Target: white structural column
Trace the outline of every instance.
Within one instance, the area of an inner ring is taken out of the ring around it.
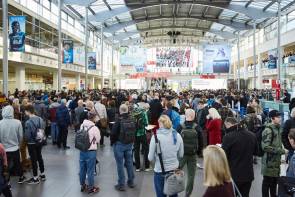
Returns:
[[[114,81],[113,83],[114,75],[114,71],[113,73],[114,67],[113,63],[114,65],[114,34],[113,36],[111,50],[112,50],[111,53],[111,88],[113,91]]]
[[[247,80],[248,78],[248,62],[246,58],[244,60],[244,80]]]
[[[80,90],[80,85],[81,77],[79,72],[76,76],[76,90]]]
[[[262,86],[262,75],[261,60],[261,56],[262,55],[258,54],[258,61],[257,59],[258,63],[257,64],[258,78],[257,88],[260,89],[264,88]]]
[[[104,66],[103,57],[103,44],[104,40],[103,33],[103,22],[101,25],[101,45],[100,56],[101,76],[101,90],[104,86],[104,81],[103,72],[104,68],[103,64]]]
[[[240,32],[238,32],[238,41],[237,46],[238,60],[237,66],[238,74],[238,90],[240,90],[240,67],[241,69],[240,62],[241,58],[240,57]]]
[[[277,57],[278,55],[277,74],[278,72],[277,78],[278,82],[277,83],[281,84],[281,64],[282,60],[281,56],[282,58],[281,41],[281,23],[280,25],[281,19],[281,0],[278,0],[278,29],[277,38],[278,36],[277,43]]]
[[[55,90],[59,90],[59,73],[58,71],[54,71],[53,74],[53,87],[51,87]],[[62,85],[60,84],[60,87]],[[61,84],[61,80],[60,81]]]
[[[95,77],[93,77],[95,76],[91,77],[91,89],[96,89],[95,84]]]
[[[85,56],[85,89],[88,89],[88,60],[87,56],[88,50],[88,7],[85,7],[85,25],[84,23],[85,27],[85,33],[84,44],[85,50],[84,48]]]
[[[16,89],[17,88],[21,91],[26,89],[25,84],[25,66],[19,65],[20,66],[16,66],[15,71]]]
[[[7,0],[2,0],[2,11],[3,17],[2,15],[3,33],[3,70],[3,92],[7,97],[8,95],[8,5]]]
[[[62,80],[62,36],[62,30],[61,26],[62,22],[61,20],[62,16],[61,17],[62,1],[64,0],[58,0],[58,85],[57,90],[60,91],[61,91],[62,87],[61,88]]]
[[[256,76],[257,78],[256,73],[256,23],[254,20],[253,29],[253,62],[254,68],[253,72],[254,76],[253,81],[253,88],[256,88]]]

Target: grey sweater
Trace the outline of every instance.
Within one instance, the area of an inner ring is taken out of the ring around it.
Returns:
[[[181,136],[175,130],[176,134],[176,144],[174,144],[174,138],[172,133],[172,129],[163,129],[161,128],[157,130],[157,136],[160,143],[165,171],[171,171],[177,169],[179,166],[179,159],[183,157],[184,152],[183,141]],[[160,163],[158,155],[156,151],[156,145],[154,136],[153,136],[150,143],[148,158],[151,161],[155,161],[155,165],[154,170],[156,172],[162,172]]]

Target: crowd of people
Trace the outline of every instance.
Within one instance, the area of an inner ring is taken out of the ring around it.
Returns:
[[[71,148],[67,143],[69,130],[74,132],[75,138],[75,146],[80,152],[79,160],[80,168],[79,177],[82,192],[90,194],[99,192],[100,188],[95,183],[95,175],[98,147],[103,148],[106,144],[106,138],[110,137],[110,144],[113,150],[116,163],[118,179],[114,189],[123,192],[128,188],[136,188],[136,173],[154,171],[154,188],[157,197],[172,196],[177,196],[179,192],[184,191],[186,197],[195,196],[193,192],[197,167],[204,170],[204,184],[207,188],[204,197],[232,197],[237,196],[248,197],[252,183],[255,177],[253,165],[261,161],[261,173],[263,177],[261,188],[262,197],[274,197],[281,193],[287,193],[281,185],[295,183],[295,158],[293,154],[295,147],[295,109],[291,101],[290,106],[290,119],[283,123],[281,119],[282,115],[278,110],[272,110],[267,112],[260,106],[260,99],[264,99],[269,96],[268,92],[261,90],[234,91],[220,90],[193,90],[177,93],[171,90],[161,90],[144,92],[121,90],[105,90],[96,90],[59,92],[31,91],[16,91],[12,94],[1,104],[0,137],[0,186],[1,192],[5,197],[12,196],[10,182],[10,176],[19,176],[18,184],[38,184],[42,181],[46,181],[45,168],[42,153],[42,147],[48,144],[53,144],[57,148],[67,150]],[[286,161],[289,165],[285,178],[280,176],[281,155],[287,154]],[[171,188],[168,179],[173,176],[182,186]],[[32,178],[24,177],[24,172],[32,170]],[[240,113],[241,108],[246,109],[246,114]],[[127,172],[125,176],[125,167]]]

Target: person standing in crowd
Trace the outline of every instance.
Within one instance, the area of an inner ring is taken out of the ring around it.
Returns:
[[[221,118],[219,114],[215,108],[211,108],[209,109],[209,113],[207,116],[206,128],[208,135],[208,144],[210,145],[221,144],[221,132],[222,122]]]
[[[179,113],[172,109],[173,105],[173,100],[171,100],[166,103],[166,109],[163,113],[163,115],[167,115],[170,119],[172,123],[173,127],[173,129],[177,130],[178,131],[180,127],[180,117]]]
[[[45,169],[44,166],[44,162],[42,156],[42,145],[36,142],[36,138],[38,130],[41,129],[45,130],[45,124],[42,118],[34,114],[34,108],[32,105],[28,105],[25,107],[25,111],[26,115],[30,118],[26,121],[25,126],[25,137],[28,143],[28,151],[31,159],[33,172],[33,177],[29,180],[26,182],[29,184],[39,184],[41,179],[41,181],[45,181],[46,177],[44,173]],[[38,179],[38,176],[38,166],[39,164],[40,175]]]
[[[107,120],[107,113],[105,105],[101,103],[102,98],[97,96],[96,101],[94,108],[97,114],[99,119],[98,124],[98,126],[101,132],[100,146],[102,147],[106,146],[104,144],[104,136],[106,136],[107,130],[107,129],[106,125],[104,125],[101,123],[105,120]]]
[[[19,178],[18,183],[21,184],[25,182],[26,180],[25,175],[24,177],[23,171],[20,160],[20,145],[23,139],[23,130],[21,122],[18,120],[14,119],[13,114],[14,116],[14,111],[12,106],[8,105],[2,109],[2,115],[3,119],[0,122],[0,141],[3,145],[5,149],[7,157],[8,162],[8,166],[10,175],[14,174],[20,177]]]
[[[51,137],[53,145],[55,145],[57,143],[59,134],[58,126],[56,120],[56,114],[57,108],[61,105],[57,102],[57,98],[54,98],[52,103],[50,104],[49,109],[49,118],[51,125]]]
[[[207,136],[205,131],[206,129],[206,118],[208,114],[209,113],[207,108],[205,105],[206,102],[204,100],[200,100],[198,104],[198,108],[196,120],[197,125],[198,139],[198,156],[201,157],[202,157],[203,153],[203,147],[207,145],[208,141],[203,139],[207,139]]]
[[[113,126],[113,125],[117,118],[116,119],[117,115],[117,112],[115,100],[110,100],[108,104],[107,113],[109,128],[111,131]]]
[[[223,139],[222,147],[226,154],[228,161],[232,177],[236,184],[240,192],[243,197],[249,197],[250,190],[252,182],[254,179],[254,172],[252,158],[253,160],[253,155],[257,154],[257,149],[258,151],[256,136],[251,132],[244,128],[242,124],[239,124],[237,118],[230,117],[225,120],[225,127],[227,131]]]
[[[286,90],[284,90],[284,97],[282,99],[283,103],[290,103],[291,96],[289,92]]]
[[[216,98],[215,102],[212,104],[212,107],[216,109],[218,112],[219,110],[222,106],[222,105],[221,101],[223,97],[221,96],[223,95],[218,95]]]
[[[233,111],[228,107],[228,104],[226,99],[222,98],[220,100],[221,106],[222,104],[221,108],[218,109],[218,113],[220,114],[222,122],[222,139],[223,137],[226,133],[226,129],[224,125],[224,122],[226,118],[230,117],[234,117]]]
[[[69,103],[69,107],[68,107],[70,111],[71,125],[74,126],[75,120],[76,119],[75,116],[75,110],[78,106],[78,102],[79,98],[80,97],[74,96],[73,100]]]
[[[146,111],[143,107],[145,106],[143,104],[142,107],[138,107],[133,110],[132,115],[136,123],[136,136],[134,146],[135,168],[136,167],[137,172],[141,171],[140,166],[141,168],[140,155],[140,149],[142,146],[142,149],[144,157],[144,163],[145,167],[144,170],[147,171],[145,172],[150,171],[149,165],[148,155],[148,151],[149,149],[147,140],[146,131],[145,127],[148,125],[148,119]]]
[[[8,168],[7,157],[4,146],[1,143],[0,145],[0,196],[2,193],[4,197],[12,197],[11,186],[9,182],[9,175]]]
[[[192,109],[187,109],[185,112],[185,121],[183,125],[181,125],[181,133],[180,131],[183,140],[184,148],[184,155],[182,159],[181,158],[179,166],[182,170],[186,164],[187,167],[187,183],[186,188],[185,197],[187,197],[191,196],[193,189],[195,173],[196,173],[197,156],[198,142],[198,137],[196,125],[194,122],[195,118],[195,111]]]
[[[83,113],[85,109],[83,105],[83,100],[79,100],[78,102],[78,106],[75,110],[75,119],[74,123],[75,127],[75,131],[78,131],[79,130],[81,125],[80,121]]]
[[[120,117],[115,123],[112,129],[111,134],[111,144],[113,147],[114,154],[116,162],[117,167],[118,179],[118,183],[119,184],[115,185],[115,189],[119,191],[125,191],[125,177],[124,166],[126,167],[127,171],[128,179],[127,184],[130,188],[134,188],[135,186],[134,182],[133,159],[132,152],[133,146],[133,142],[125,138],[128,138],[127,132],[130,134],[134,132],[134,138],[136,129],[135,127],[135,122],[133,122],[129,116],[128,112],[128,107],[126,104],[122,104],[119,109]],[[134,128],[129,128],[133,124]]]
[[[277,188],[278,178],[280,175],[281,155],[285,153],[285,151],[282,147],[281,134],[281,113],[275,110],[270,111],[269,116],[271,119],[271,123],[267,124],[265,129],[262,133],[262,149],[264,152],[262,159],[262,173],[263,177],[262,188],[262,197],[275,197],[277,193]]]
[[[167,115],[161,115],[159,119],[159,128],[156,133],[161,149],[164,168],[166,174],[175,170],[179,167],[179,161],[183,156],[184,152],[183,141],[181,136],[173,129],[171,121]],[[155,161],[154,174],[154,185],[157,197],[166,197],[163,192],[164,188],[164,176],[162,172],[160,161],[156,150],[157,144],[156,146],[156,141],[153,135],[150,143],[148,159],[151,161]],[[171,197],[177,197],[177,194],[170,196]]]
[[[282,135],[282,142],[284,146],[289,152],[288,151],[287,163],[292,156],[294,152],[294,151],[290,143],[288,136],[291,129],[295,128],[295,109],[294,107],[291,111],[290,115],[290,119],[286,120],[286,121],[283,126],[283,131],[281,135]]]
[[[204,193],[203,197],[235,197],[232,182],[232,180],[226,155],[223,149],[215,145],[209,145],[204,151],[204,184],[207,188],[205,193]]]
[[[289,165],[286,173],[286,176],[289,177],[295,178],[295,156],[293,153],[293,155],[290,159]],[[294,153],[295,147],[295,128],[292,128],[288,134],[288,136],[289,142],[292,147]]]
[[[82,129],[84,127],[87,132],[88,130],[89,140],[91,143],[90,147],[89,147],[88,151],[80,151],[80,161],[79,159],[80,167],[80,172],[79,174],[80,178],[81,192],[88,192],[88,194],[92,194],[96,193],[100,191],[100,187],[94,186],[94,178],[96,161],[97,147],[98,144],[100,140],[100,132],[98,128],[95,125],[97,118],[96,112],[93,110],[89,112],[88,113],[88,119],[89,120],[85,119],[82,124],[81,127]],[[88,185],[85,184],[86,177],[86,173],[87,175]]]
[[[56,113],[56,120],[58,127],[59,133],[57,141],[57,144],[58,148],[61,148],[61,144],[65,150],[70,148],[67,144],[68,128],[70,124],[70,117],[68,109],[66,106],[67,101],[65,100],[67,99],[62,99],[61,101],[61,105],[57,108]]]
[[[150,122],[152,125],[156,125],[155,129],[159,128],[158,127],[158,120],[163,111],[163,107],[160,100],[159,94],[160,93],[156,92],[153,99],[150,103],[150,110],[149,108],[150,114]]]
[[[23,134],[23,138],[20,147],[21,158],[22,166],[24,171],[31,168],[31,163],[30,159],[27,158],[27,140],[26,142],[25,138]],[[26,98],[22,100],[22,105],[20,107],[21,116],[21,120],[22,128],[24,128],[25,128],[25,123],[29,118],[30,117],[26,116],[24,108],[29,104],[29,102],[27,98]],[[24,133],[24,129],[23,129],[23,133]]]
[[[45,107],[44,101],[41,100],[41,97],[37,97],[35,101],[33,102],[33,106],[37,116],[41,117],[45,122],[46,119],[47,111],[46,109],[46,105]]]

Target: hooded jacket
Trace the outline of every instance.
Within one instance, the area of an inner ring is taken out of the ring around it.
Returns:
[[[179,166],[179,159],[183,158],[184,153],[184,149],[183,142],[182,138],[179,133],[178,133],[172,129],[167,129],[161,128],[157,130],[157,137],[160,143],[164,167],[166,172],[174,170],[178,168]],[[148,158],[151,161],[155,161],[155,164],[154,171],[158,173],[162,172],[160,163],[158,155],[156,151],[156,146],[155,137],[153,136],[150,143]],[[176,143],[174,143],[174,138],[176,138]]]
[[[2,116],[3,118],[0,122],[0,143],[2,143],[4,147],[6,152],[10,152],[17,151],[19,148],[19,144],[21,143],[23,136],[23,130],[21,122],[18,120],[14,119],[14,111],[12,106],[7,106],[3,108],[2,112]]]
[[[45,124],[42,118],[41,118],[37,116],[33,116],[28,119],[25,124],[25,139],[27,140],[28,144],[35,144],[36,142],[35,138],[36,140],[37,130],[40,129],[45,129]]]
[[[92,121],[88,120],[84,120],[81,126],[82,127],[80,128],[85,127],[85,131],[86,130],[92,126],[92,128],[88,131],[89,137],[89,141],[92,142],[90,148],[87,150],[97,150],[97,145],[99,142],[101,137],[100,135],[100,131],[95,125]]]

